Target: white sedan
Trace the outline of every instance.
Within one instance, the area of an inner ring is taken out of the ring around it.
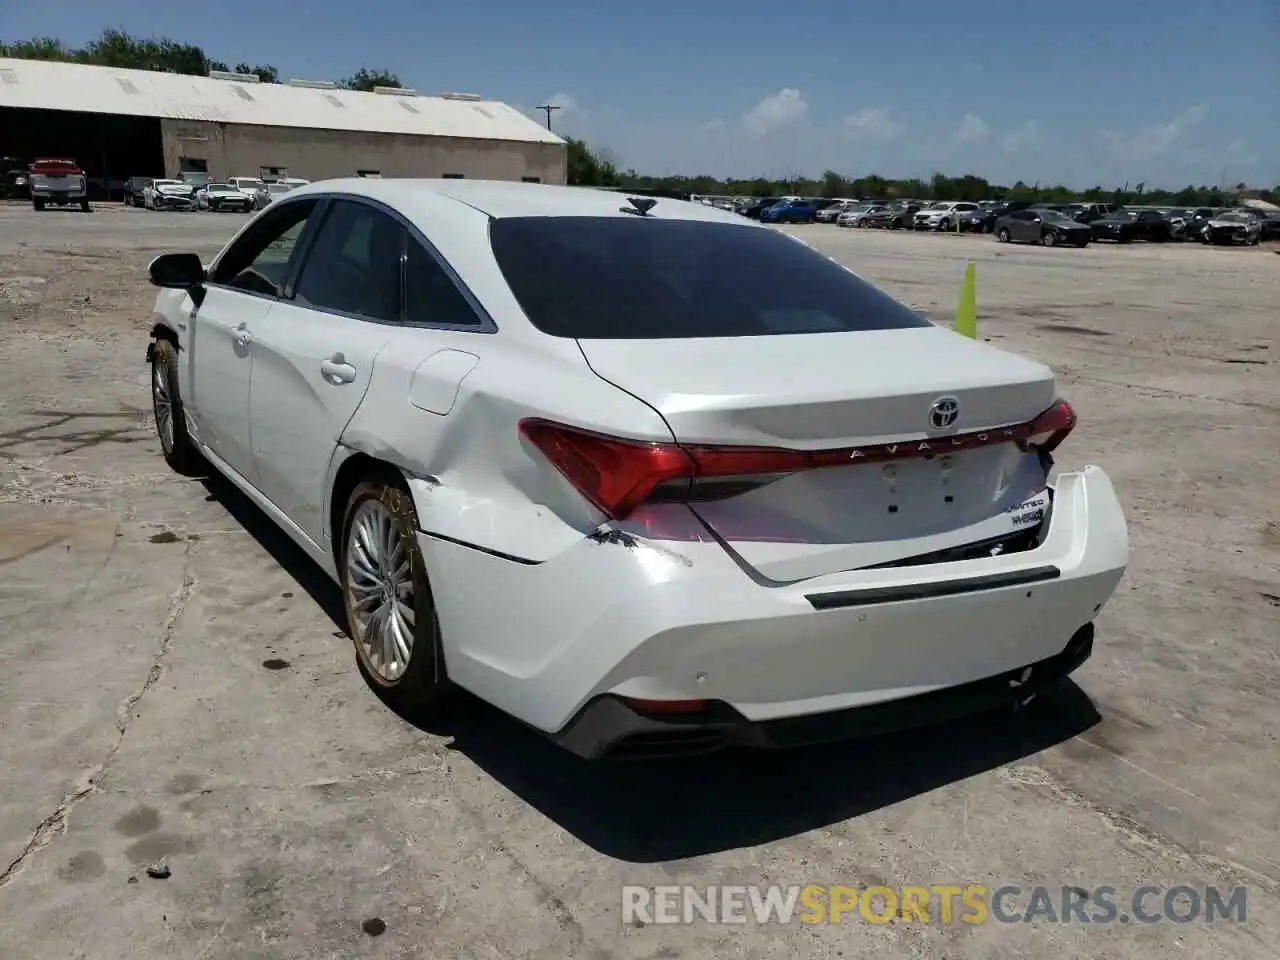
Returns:
[[[206,267],[195,254],[167,253],[150,264],[157,297],[149,356],[156,423],[166,460],[187,473],[207,462],[245,492],[341,586],[358,663],[369,682],[416,708],[438,705],[452,684],[466,689],[584,756],[701,751],[732,743],[779,746],[935,721],[1025,700],[1078,667],[1092,653],[1094,620],[1117,586],[1129,561],[1126,522],[1107,474],[1095,466],[1050,477],[1052,454],[1077,422],[1048,368],[932,324],[824,255],[780,232],[706,205],[576,188],[496,182],[347,179],[297,188],[254,217]]]

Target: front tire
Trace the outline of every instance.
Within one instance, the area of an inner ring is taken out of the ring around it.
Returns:
[[[1008,229],[1002,227],[997,231],[996,236],[998,242],[1002,243],[1006,243],[1010,242],[1011,237]]]
[[[412,498],[399,480],[370,479],[357,485],[349,497],[343,528],[340,573],[349,633],[355,648],[358,666],[366,680],[397,706],[417,711],[433,711],[441,705],[449,689],[439,622],[417,536],[418,522]]]
[[[1055,246],[1057,242],[1057,235],[1051,230],[1047,230],[1042,236],[1042,244],[1047,247]]]
[[[151,384],[154,416],[164,458],[170,467],[182,475],[191,475],[198,463],[198,454],[188,435],[183,404],[180,394],[177,370],[177,349],[170,340],[160,339],[152,344],[152,369]]]

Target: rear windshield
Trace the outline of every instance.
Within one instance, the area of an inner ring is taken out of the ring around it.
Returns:
[[[630,217],[540,217],[491,220],[491,245],[504,277],[531,322],[542,332],[553,336],[588,339],[706,338],[862,331],[926,327],[929,322],[832,260],[781,232],[752,226],[699,221]]]

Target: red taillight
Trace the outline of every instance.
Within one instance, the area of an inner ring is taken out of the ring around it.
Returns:
[[[620,519],[649,497],[657,486],[669,480],[692,477],[693,463],[683,449],[673,444],[647,443],[610,437],[542,420],[521,420],[519,430],[583,495],[609,517]]]
[[[1064,400],[1058,400],[1047,410],[1041,414],[1027,427],[1028,435],[1022,443],[1028,447],[1033,447],[1046,454],[1051,452],[1061,444],[1073,429],[1077,422],[1077,418],[1071,406]]]
[[[760,447],[689,445],[620,439],[540,419],[527,419],[520,422],[519,431],[591,502],[611,519],[623,519],[642,503],[652,499],[673,499],[661,496],[665,490],[681,498],[716,499],[802,470],[907,459],[926,459],[980,447],[1008,443],[1049,453],[1061,443],[1077,422],[1068,403],[1060,400],[1030,423],[941,437],[849,448],[807,451]]]

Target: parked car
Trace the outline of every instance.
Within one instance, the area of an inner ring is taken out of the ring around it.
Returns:
[[[1203,227],[1205,221],[1211,218],[1213,211],[1210,207],[1199,207],[1195,210],[1190,207],[1176,206],[1164,211],[1169,221],[1169,228],[1170,238],[1182,241],[1186,239],[1199,239],[1199,228]]]
[[[0,160],[5,166],[3,182],[0,186],[0,194],[9,199],[17,199],[26,200],[30,198],[29,177],[29,167],[18,165],[19,161],[15,158],[6,157]]]
[[[124,202],[127,206],[140,207],[145,206],[145,188],[153,182],[153,178],[136,176],[128,179],[125,184],[124,195]]]
[[[1156,242],[1172,240],[1173,232],[1170,220],[1158,210],[1148,209],[1140,210],[1122,209],[1091,223],[1092,236],[1095,241],[1105,240],[1126,243],[1138,239]]]
[[[885,204],[861,203],[854,206],[837,217],[837,225],[844,228],[860,227],[867,216],[885,209]]]
[[[994,229],[997,240],[1002,243],[1013,242],[1039,243],[1046,246],[1065,245],[1086,247],[1093,235],[1090,226],[1077,222],[1058,210],[1046,208],[1032,208],[1007,212],[996,221]]]
[[[1201,239],[1208,244],[1241,244],[1256,245],[1261,241],[1262,224],[1261,217],[1254,211],[1243,209],[1234,209],[1218,213],[1206,222],[1201,232]]]
[[[228,184],[243,192],[256,204],[256,200],[258,192],[265,189],[266,183],[261,179],[257,177],[230,177],[226,180]]]
[[[919,205],[905,204],[893,204],[868,213],[858,224],[864,227],[882,229],[903,229],[907,224],[911,223],[915,213],[920,209]]]
[[[1280,212],[1264,212],[1259,214],[1260,218],[1260,240],[1262,242],[1280,239]]]
[[[843,199],[834,202],[818,210],[815,215],[815,219],[819,222],[834,223],[841,214],[850,210],[857,205],[857,200]]]
[[[966,232],[991,233],[994,229],[995,221],[1008,209],[1003,205],[984,205],[980,204],[976,209],[959,215],[959,231]]]
[[[810,223],[814,222],[818,208],[816,203],[810,200],[792,199],[782,201],[763,211],[760,218],[763,223]]]
[[[516,183],[351,179],[298,188],[255,216],[205,268],[197,253],[162,254],[149,267],[158,294],[148,358],[156,425],[164,457],[178,470],[214,469],[231,478],[339,587],[359,669],[384,698],[419,711],[439,708],[456,684],[582,756],[700,752],[733,743],[782,746],[948,720],[967,712],[1023,703],[1076,669],[1092,654],[1095,618],[1114,593],[1129,561],[1126,521],[1112,484],[1099,467],[1054,472],[1054,454],[1077,423],[1047,367],[933,324],[811,247],[725,211],[676,201],[626,197],[634,216],[620,216],[618,193]]]
[[[1110,211],[1110,205],[1099,203],[1076,203],[1058,203],[1036,204],[1037,207],[1054,209],[1060,212],[1079,223],[1090,224],[1107,216]]]
[[[41,158],[33,161],[29,168],[28,183],[32,205],[37,212],[48,206],[76,206],[87,213],[91,209],[88,197],[86,176],[74,160],[57,158]]]
[[[212,175],[203,171],[184,171],[178,173],[176,177],[178,181],[187,185],[192,189],[193,194],[200,189],[213,181]]]
[[[262,209],[277,199],[300,186],[307,185],[311,181],[295,178],[283,178],[276,180],[268,181],[255,192],[255,209]],[[717,206],[707,201],[706,205]]]
[[[143,190],[145,208],[158,211],[167,210],[189,211],[194,209],[193,191],[190,186],[175,179],[154,179]]]
[[[780,198],[772,197],[767,198],[757,198],[746,204],[739,210],[740,214],[750,219],[759,220],[763,211],[780,202]]]
[[[212,182],[194,191],[197,209],[213,211],[227,211],[250,212],[254,207],[253,200],[247,194],[228,183]]]
[[[962,215],[978,210],[977,204],[969,202],[941,201],[934,204],[917,212],[913,219],[913,227],[917,230],[949,230],[954,228],[957,218]]]

